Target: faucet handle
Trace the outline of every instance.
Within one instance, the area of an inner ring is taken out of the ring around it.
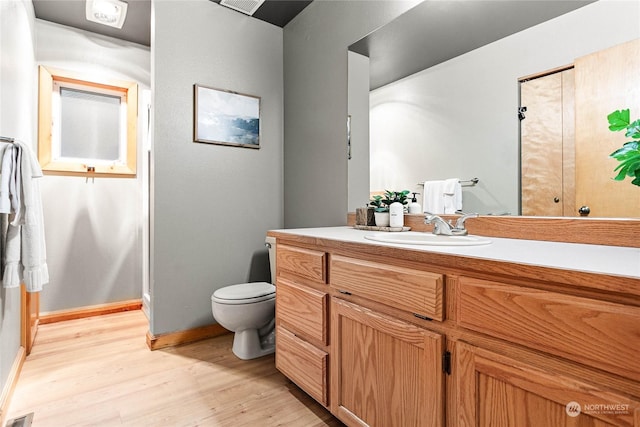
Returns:
[[[425,224],[429,224],[436,219],[437,215],[427,211],[424,211],[425,216],[424,218],[424,222]]]
[[[433,222],[439,223],[440,222],[447,223],[445,220],[438,215],[427,211],[424,212],[425,215],[424,220],[425,225],[426,224],[430,224]],[[448,224],[451,225],[451,221],[449,220]]]
[[[463,230],[465,229],[464,225],[467,219],[470,218],[474,218],[479,216],[479,214],[477,213],[463,213],[461,217],[457,219],[455,227],[457,229]]]

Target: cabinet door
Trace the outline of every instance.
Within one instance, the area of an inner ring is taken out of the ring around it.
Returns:
[[[383,427],[442,426],[444,421],[443,408],[443,396],[444,388],[442,366],[444,340],[443,336],[393,318],[388,317],[340,299],[332,298],[331,309],[331,408],[333,413],[349,426],[379,426]]]
[[[640,403],[622,394],[588,382],[588,378],[577,379],[554,372],[552,373],[521,360],[516,360],[460,342],[456,344],[456,365],[453,370],[457,376],[457,386],[458,420],[452,424],[461,427],[467,426],[482,427],[486,426],[499,427],[521,426],[526,427],[596,427],[615,426],[640,427]]]

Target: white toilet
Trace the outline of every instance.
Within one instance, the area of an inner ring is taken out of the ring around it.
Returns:
[[[229,330],[235,332],[232,351],[235,355],[241,359],[247,360],[273,353],[275,349],[275,285],[265,282],[254,282],[227,286],[216,290],[211,297],[212,311],[214,317],[219,324]],[[267,235],[265,244],[268,248],[271,273],[271,282],[275,284],[275,257],[276,239]]]

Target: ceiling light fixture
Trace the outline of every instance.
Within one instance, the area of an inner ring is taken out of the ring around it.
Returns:
[[[118,0],[86,0],[86,19],[95,22],[120,29],[123,26],[126,16],[128,4],[126,2]]]
[[[265,0],[221,0],[220,4],[250,16],[254,14],[259,7],[263,4]]]

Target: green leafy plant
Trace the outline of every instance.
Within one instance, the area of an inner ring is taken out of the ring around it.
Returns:
[[[634,139],[625,143],[622,147],[610,154],[611,157],[621,162],[614,170],[619,172],[614,179],[618,181],[622,181],[627,177],[633,178],[631,182],[633,185],[640,186],[640,119],[633,122],[630,121],[630,112],[628,108],[624,110],[618,110],[613,112],[607,116],[610,131],[617,131],[626,130],[625,136]]]
[[[369,203],[370,206],[374,207],[376,212],[388,212],[391,204],[395,202],[399,202],[405,205],[408,203],[407,195],[410,193],[408,189],[399,192],[386,190],[385,191],[384,195],[375,195]]]

